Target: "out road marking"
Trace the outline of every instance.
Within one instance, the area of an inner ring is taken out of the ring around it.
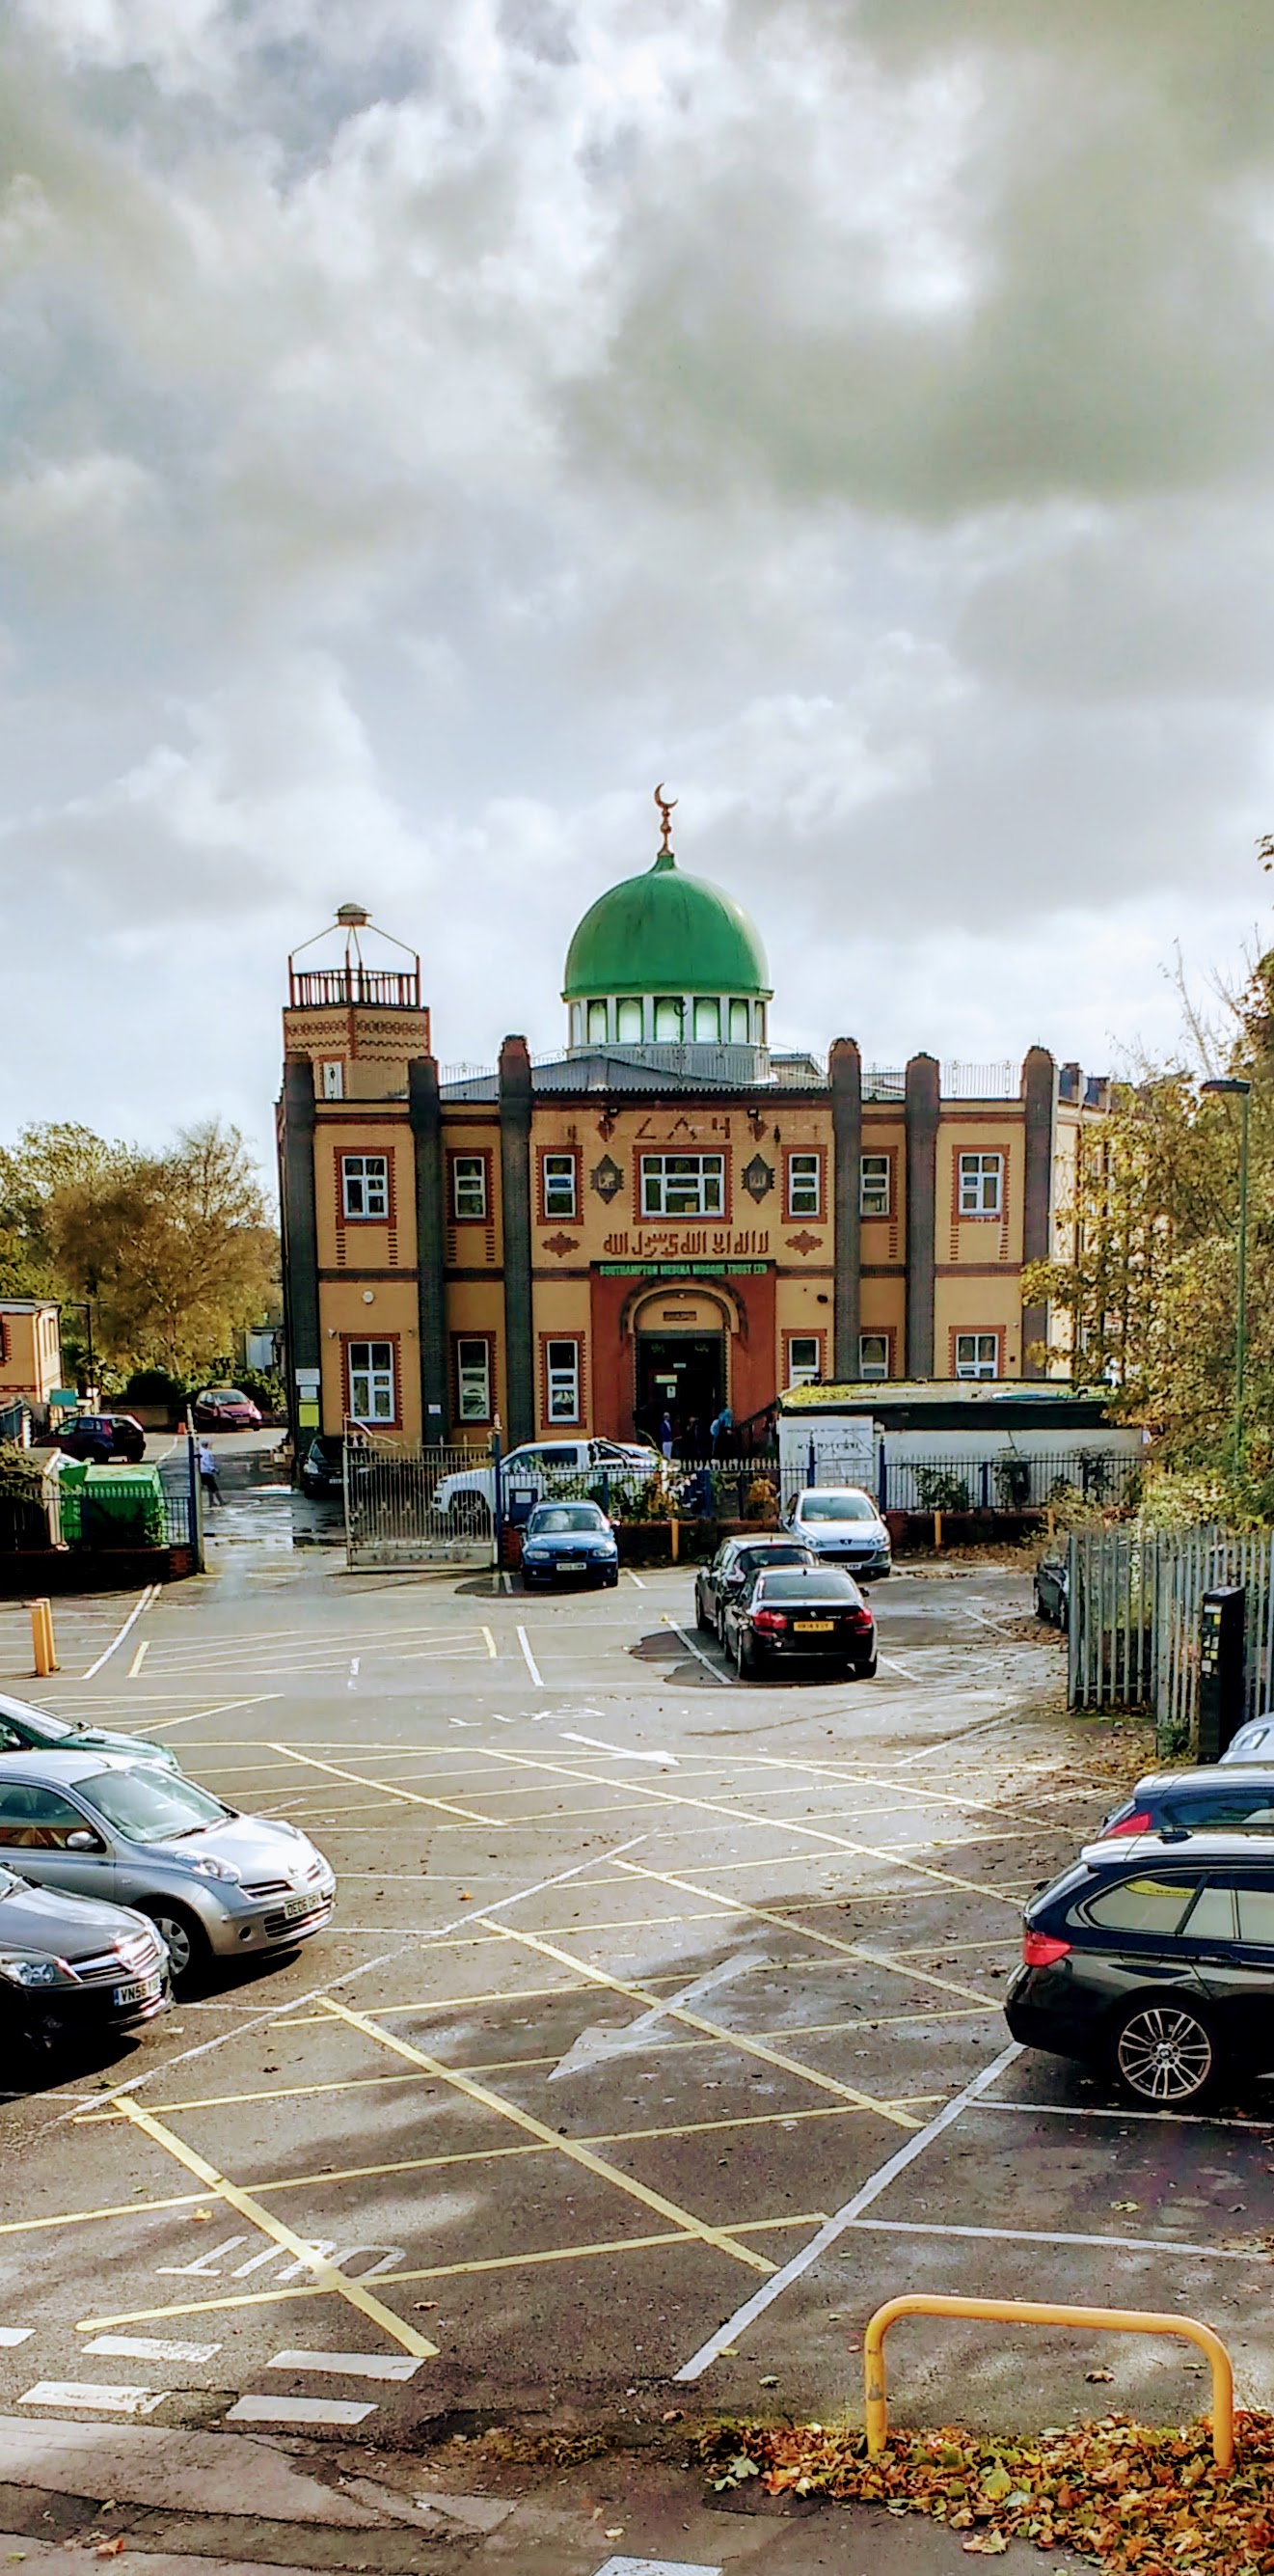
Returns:
[[[515,2104],[389,2032],[371,2018],[329,1998],[330,2013],[481,2106],[492,2111],[677,2226],[684,2234],[709,2244],[752,2269],[769,2275],[775,2268],[769,2259],[740,2244],[736,2237],[705,2222],[644,2185],[569,2137],[564,2137]]]
[[[673,2376],[677,2383],[694,2382],[791,2283],[802,2276],[925,2149],[960,2117],[964,2110],[988,2089],[1022,2052],[1019,2043],[1013,2042],[946,2104],[931,2122],[919,2129],[818,2230],[808,2244],[736,2311],[690,2358]]]
[[[433,1798],[398,1785],[387,1783],[303,1753],[284,1743],[271,1741],[270,1748],[301,1764],[361,1786],[372,1786],[385,1793],[388,1798],[435,1809],[466,1821],[490,1825],[499,1821],[479,1812],[443,1799]]]
[[[351,2427],[362,2422],[375,2409],[375,2401],[301,2398],[272,2398],[251,2395],[240,2397],[223,2418],[225,2423],[286,2423]]]
[[[282,2369],[320,2374],[328,2373],[404,2383],[410,2381],[421,2366],[421,2360],[408,2355],[377,2355],[287,2349],[274,2354],[265,2365],[268,2369]]]
[[[767,2046],[763,2042],[706,2019],[670,2001],[665,2002],[637,1983],[616,1977],[558,1949],[549,1942],[502,1923],[494,1927],[502,1938],[513,1940],[572,1969],[581,1978],[636,2001],[729,2048],[735,2054],[757,2057],[763,2062],[907,2130],[917,2130],[920,2126],[909,2114]]]
[[[165,2401],[168,2391],[153,2392],[144,2387],[67,2381],[40,2381],[19,2398],[18,2404],[67,2407],[135,2415],[150,2415]]]
[[[342,2298],[408,2353],[423,2359],[436,2357],[440,2349],[392,2313],[358,2282],[349,2280],[251,2196],[226,2180],[211,2164],[132,2099],[121,2093],[113,2097],[114,2106],[223,2202],[313,2273],[318,2285]],[[109,2325],[110,2319],[82,2320],[76,2331],[91,2334]]]
[[[519,1623],[516,1630],[522,1653],[533,1683],[538,1688],[545,1687],[543,1680],[531,1648],[525,1627]]]
[[[719,1964],[631,2023],[616,2029],[591,2028],[584,2031],[550,2073],[549,2081],[592,2070],[599,2062],[644,2048],[647,2037],[672,2009],[684,2006],[738,1976],[770,1964],[766,1957],[737,1954]]]
[[[87,2353],[142,2360],[199,2363],[210,2361],[222,2348],[219,2342],[206,2344],[114,2335],[107,2333],[94,2338],[84,2347]]]
[[[601,1751],[622,1760],[632,1759],[644,1761],[662,1767],[679,1767],[677,1757],[666,1751],[645,1751],[609,1744],[582,1734],[562,1731],[561,1740]]]
[[[146,1587],[138,1601],[114,1637],[103,1651],[84,1673],[83,1679],[93,1678],[113,1656],[140,1616],[157,1598],[160,1588],[156,1582]]]

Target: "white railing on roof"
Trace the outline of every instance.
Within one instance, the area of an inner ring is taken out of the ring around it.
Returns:
[[[949,1060],[940,1066],[940,1094],[943,1099],[1015,1099],[1018,1095],[1020,1078],[1018,1068],[1011,1062],[975,1065]],[[905,1096],[905,1069],[871,1067],[863,1073],[863,1097],[875,1101],[903,1100]]]

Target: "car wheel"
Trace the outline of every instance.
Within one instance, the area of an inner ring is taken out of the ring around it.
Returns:
[[[196,1917],[165,1899],[140,1907],[154,1923],[169,1951],[169,1967],[174,1989],[183,1990],[198,1983],[208,1966],[211,1952],[206,1932]]]
[[[619,1571],[617,1567],[604,1577],[604,1588],[617,1588],[619,1580]]]
[[[1111,2053],[1115,2079],[1126,2098],[1141,2107],[1175,2109],[1200,2101],[1217,2081],[1220,2054],[1210,2026],[1191,2004],[1144,1999],[1125,2012],[1118,2026]]]
[[[856,1676],[861,1679],[870,1679],[876,1677],[878,1668],[878,1658],[874,1653],[869,1660],[856,1663],[852,1668]]]
[[[696,1628],[702,1634],[714,1634],[713,1622],[705,1614],[702,1596],[698,1585],[696,1585],[695,1601],[696,1615]]]
[[[755,1678],[755,1659],[753,1650],[741,1631],[736,1640],[735,1662],[737,1674],[740,1681]]]

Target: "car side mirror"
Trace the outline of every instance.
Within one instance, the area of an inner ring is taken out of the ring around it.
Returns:
[[[87,1829],[73,1829],[66,1837],[65,1849],[77,1852],[99,1851],[102,1847],[97,1837]]]
[[[1176,1844],[1189,1840],[1188,1828],[1178,1825],[1165,1825],[1159,1828],[1158,1838],[1165,1843]]]

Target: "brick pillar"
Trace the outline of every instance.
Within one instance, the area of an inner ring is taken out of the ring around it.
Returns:
[[[1028,1051],[1023,1063],[1021,1081],[1025,1137],[1024,1219],[1022,1263],[1049,1259],[1051,1248],[1056,1072],[1053,1058],[1047,1050],[1036,1047]],[[1022,1376],[1037,1379],[1047,1375],[1047,1364],[1027,1359],[1028,1345],[1046,1340],[1048,1325],[1047,1303],[1022,1307]]]
[[[834,1353],[832,1375],[837,1383],[853,1382],[859,1376],[860,1280],[860,1171],[862,1116],[861,1061],[859,1048],[854,1040],[842,1037],[834,1042],[829,1057],[833,1139],[834,1285]]]
[[[532,1322],[530,1141],[532,1118],[532,1077],[526,1038],[512,1035],[504,1040],[499,1057],[499,1104],[504,1281],[505,1369],[507,1396],[506,1447],[511,1447],[535,1437],[535,1383]]]
[[[906,1371],[908,1378],[929,1379],[935,1375],[936,1148],[940,1113],[940,1072],[937,1060],[923,1053],[908,1061],[905,1079],[906,1172]]]
[[[451,1432],[445,1330],[444,1273],[444,1195],[440,1100],[437,1063],[430,1057],[412,1059],[408,1065],[408,1105],[414,1152],[418,1313],[422,1440],[445,1444]]]
[[[299,1424],[296,1370],[321,1368],[314,1154],[316,1111],[313,1064],[308,1056],[292,1055],[286,1057],[278,1116],[279,1173],[286,1357],[286,1396],[296,1476],[311,1433]],[[343,1417],[321,1427],[340,1432]]]

